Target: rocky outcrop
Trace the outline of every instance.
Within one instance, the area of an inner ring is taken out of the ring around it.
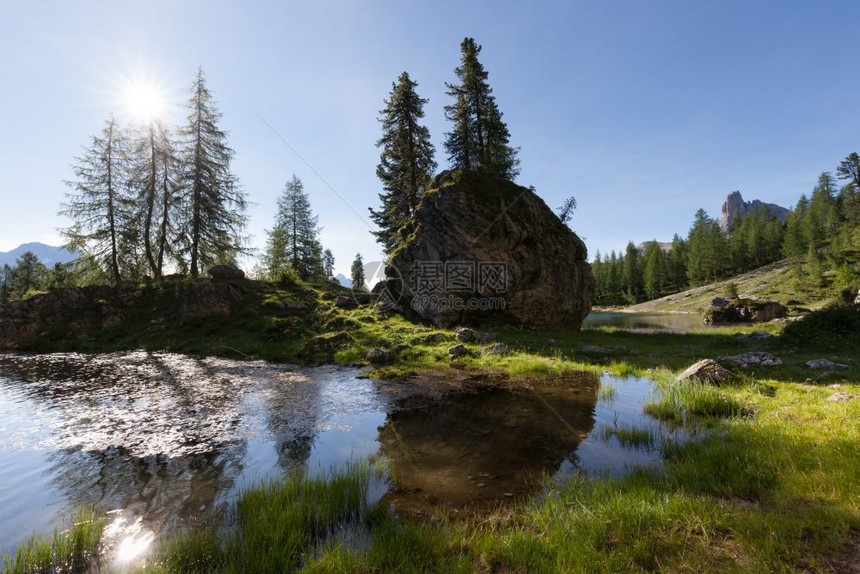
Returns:
[[[415,230],[405,245],[394,252],[386,269],[386,280],[377,284],[374,291],[383,306],[430,321],[439,326],[504,324],[522,327],[577,330],[590,310],[595,285],[584,244],[533,191],[505,180],[464,171],[445,171],[434,179],[415,214]]]
[[[18,348],[22,342],[39,337],[52,330],[62,330],[63,339],[82,339],[102,330],[121,327],[134,307],[146,304],[144,297],[146,288],[132,282],[123,282],[114,287],[103,285],[96,285],[79,288],[62,288],[35,295],[27,299],[11,301],[0,313],[0,350]],[[172,318],[178,320],[230,315],[240,307],[245,298],[243,290],[231,283],[177,283],[169,285],[170,300],[177,306],[178,315]]]
[[[772,203],[765,203],[759,200],[744,201],[740,192],[736,190],[729,194],[723,204],[721,210],[721,217],[719,221],[720,230],[727,234],[731,229],[732,224],[738,219],[742,218],[748,214],[753,213],[761,209],[765,209],[782,222],[786,220],[788,213],[788,209]]]
[[[241,279],[245,277],[245,272],[233,265],[215,265],[209,269],[208,273],[212,279],[218,280]]]
[[[702,320],[707,324],[740,323],[755,323],[768,322],[778,318],[784,318],[788,313],[788,308],[777,302],[752,299],[729,299],[717,297],[711,301]]]

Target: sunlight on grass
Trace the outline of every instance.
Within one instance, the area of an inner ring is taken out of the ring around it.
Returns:
[[[660,420],[682,423],[691,416],[731,417],[740,416],[748,413],[748,409],[736,398],[726,393],[717,387],[688,380],[660,385],[654,397],[642,407],[646,413]]]
[[[99,561],[99,546],[105,523],[104,517],[93,510],[80,510],[75,515],[68,530],[55,529],[53,536],[44,536],[34,535],[24,542],[18,545],[13,555],[3,554],[3,574],[20,574],[38,572],[86,572],[94,568]]]

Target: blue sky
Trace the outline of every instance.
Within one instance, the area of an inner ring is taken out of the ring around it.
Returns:
[[[572,193],[580,203],[571,224],[593,252],[622,249],[628,240],[670,239],[674,232],[685,233],[700,206],[715,216],[729,191],[789,206],[814,186],[819,171],[833,170],[840,159],[860,147],[857,46],[860,5],[854,2],[358,2],[103,2],[0,2],[0,251],[28,241],[58,242],[56,229],[67,224],[56,213],[71,175],[70,164],[110,112],[125,116],[121,84],[141,78],[159,84],[171,103],[170,118],[182,120],[181,104],[197,66],[204,68],[236,153],[234,169],[251,201],[249,232],[262,247],[278,195],[293,172],[302,178],[323,227],[322,242],[335,253],[337,269],[345,272],[357,250],[369,261],[381,256],[368,228],[367,207],[377,203],[378,111],[398,74],[407,69],[429,101],[426,120],[436,146],[440,168],[444,168],[444,81],[452,81],[462,37],[473,36],[483,47],[481,58],[522,161],[521,185],[533,185],[552,208]],[[259,114],[325,179],[325,184],[262,122]]]

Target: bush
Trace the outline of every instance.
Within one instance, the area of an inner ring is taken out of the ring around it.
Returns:
[[[860,308],[845,304],[837,304],[811,313],[801,320],[788,324],[780,337],[780,342],[787,345],[826,350],[860,346]]]

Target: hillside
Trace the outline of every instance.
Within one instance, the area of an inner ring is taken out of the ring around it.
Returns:
[[[33,242],[23,244],[7,252],[0,252],[0,266],[7,264],[14,267],[18,258],[25,253],[29,251],[35,254],[46,267],[51,267],[56,263],[66,263],[78,257],[62,247],[52,246],[37,242]]]
[[[725,296],[727,285],[733,282],[737,285],[739,295],[744,298],[754,297],[776,301],[788,306],[797,306],[814,309],[824,306],[834,295],[832,287],[813,288],[805,285],[798,285],[793,276],[789,261],[785,259],[725,280],[702,286],[624,308],[624,312],[653,312],[702,313],[714,297]]]

